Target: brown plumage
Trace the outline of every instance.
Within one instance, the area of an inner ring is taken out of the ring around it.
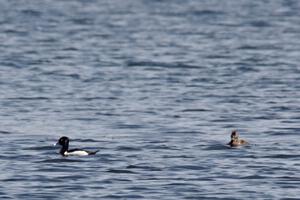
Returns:
[[[231,136],[231,141],[227,144],[230,145],[232,147],[237,147],[243,145],[249,144],[248,142],[242,139],[239,139],[239,133],[238,135],[237,131],[233,130],[235,131],[232,131]]]

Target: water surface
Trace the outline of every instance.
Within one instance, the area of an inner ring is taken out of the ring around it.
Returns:
[[[298,135],[300,130],[300,77],[299,2],[282,0],[268,1],[198,1],[194,0],[182,1],[139,1],[135,0],[95,1],[58,1],[2,0],[0,4],[0,148],[1,152],[0,199],[144,199],[299,199],[300,172]],[[99,149],[100,153],[90,157],[61,157],[52,145],[63,134],[71,138],[71,147],[85,147],[90,150]],[[236,129],[252,144],[244,148],[231,149],[226,146],[232,129]]]

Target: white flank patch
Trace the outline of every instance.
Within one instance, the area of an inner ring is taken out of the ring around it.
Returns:
[[[85,151],[75,151],[73,152],[65,152],[64,155],[67,156],[83,156],[90,155]]]

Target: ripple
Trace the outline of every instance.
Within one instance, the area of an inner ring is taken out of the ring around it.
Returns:
[[[148,171],[162,171],[162,169],[157,167],[142,165],[130,165],[125,168],[130,169],[140,169]]]
[[[84,162],[88,162],[84,160],[75,159],[63,158],[57,158],[55,159],[47,159],[39,161],[37,162],[42,163],[71,163]]]
[[[105,196],[101,196],[101,198],[106,199],[144,199],[144,196],[142,195],[103,195]]]
[[[258,175],[251,175],[249,176],[244,176],[240,178],[243,179],[249,179],[247,180],[252,179],[267,179],[270,177]]]
[[[221,11],[211,10],[196,10],[198,11],[193,11],[192,14],[198,16],[203,16],[203,15],[207,16],[214,15],[212,16],[219,15],[224,15],[225,13]]]
[[[53,146],[47,145],[45,146],[35,146],[23,148],[23,150],[38,150],[36,151],[43,150],[53,150]]]
[[[133,151],[140,151],[143,149],[141,147],[131,146],[119,146],[119,148],[118,146],[116,150],[121,151],[130,151],[128,152]]]
[[[39,11],[37,10],[28,9],[24,9],[26,10],[22,10],[21,13],[28,16],[35,17],[39,17],[43,14]]]
[[[233,149],[229,146],[224,144],[217,144],[213,145],[210,145],[204,148],[204,150],[224,150]]]
[[[129,170],[115,169],[110,169],[106,171],[110,173],[123,174],[135,174],[137,173]]]
[[[7,100],[16,101],[31,101],[46,100],[50,100],[49,98],[40,96],[40,97],[38,96],[36,97],[21,97],[11,98],[7,98]]]
[[[180,112],[207,112],[212,110],[201,108],[197,108],[199,109],[185,109]]]
[[[12,132],[6,131],[1,131],[0,129],[0,134],[8,135],[9,134],[14,134]]]
[[[262,28],[266,27],[270,27],[271,25],[269,22],[261,20],[257,20],[255,21],[251,21],[249,24],[254,27]]]
[[[300,155],[296,155],[286,154],[272,154],[274,155],[263,156],[263,158],[277,158],[281,159],[290,158],[300,158]]]
[[[166,63],[162,62],[144,61],[128,61],[127,64],[128,67],[140,67],[138,66],[153,67],[170,68],[176,68],[193,69],[197,69],[201,67],[197,66],[181,63]]]
[[[100,140],[90,139],[72,139],[72,141],[82,142],[85,143],[83,142],[97,143],[102,142]]]
[[[203,170],[207,169],[206,167],[195,165],[179,165],[177,166],[171,167],[170,169],[171,171],[175,171],[190,170],[194,170],[198,171],[199,170]]]

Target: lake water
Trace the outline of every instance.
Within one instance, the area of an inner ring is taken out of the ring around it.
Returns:
[[[167,1],[151,0],[88,0],[46,0],[42,1],[24,0],[1,0],[0,5],[0,168],[0,199],[157,199],[300,199],[300,148],[299,144],[300,124],[300,1],[292,0],[256,1],[242,0]],[[63,134],[71,138],[70,148],[83,147],[90,150],[101,150],[95,156],[83,157],[63,157],[58,154],[59,148],[52,146]],[[233,149],[226,146],[234,129],[239,130],[241,137],[249,141],[252,145]]]

